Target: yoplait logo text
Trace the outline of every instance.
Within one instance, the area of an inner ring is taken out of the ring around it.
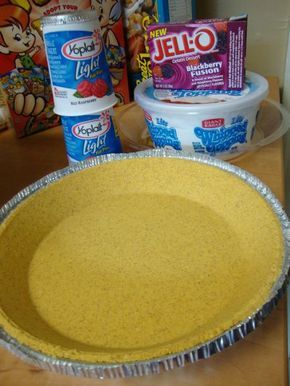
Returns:
[[[71,60],[87,59],[97,55],[100,53],[102,47],[101,42],[96,41],[92,36],[88,36],[80,38],[73,39],[66,43],[62,47],[62,54],[67,58]]]
[[[99,31],[94,31],[92,35],[86,36],[79,38],[70,40],[63,45],[61,49],[62,55],[69,60],[76,61],[75,78],[77,80],[83,78],[81,77],[89,78],[92,73],[96,71],[99,67],[99,58],[103,48],[102,42]]]
[[[111,123],[109,115],[106,115],[106,112],[102,112],[100,118],[98,119],[93,120],[89,121],[85,121],[74,125],[72,128],[72,132],[74,136],[80,139],[93,139],[101,136],[105,134],[110,129]]]

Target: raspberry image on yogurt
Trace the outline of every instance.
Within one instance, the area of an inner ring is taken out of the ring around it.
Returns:
[[[85,97],[89,97],[93,95],[92,92],[92,82],[91,84],[88,80],[84,80],[80,82],[77,87],[77,92],[81,95],[79,96]]]
[[[100,78],[99,78],[92,84],[91,89],[92,95],[97,96],[95,97],[101,98],[105,96],[107,94],[108,90],[108,86],[105,80]]]
[[[43,35],[47,57],[50,69],[51,84],[54,91],[53,95],[54,101],[54,112],[59,115],[64,116],[80,116],[94,114],[109,109],[115,105],[118,101],[115,95],[108,63],[106,55],[106,48],[102,38],[102,32],[99,22],[99,18],[97,13],[88,9],[74,12],[64,12],[61,14],[55,14],[43,17],[41,22],[43,29]],[[103,79],[96,82],[97,78]]]

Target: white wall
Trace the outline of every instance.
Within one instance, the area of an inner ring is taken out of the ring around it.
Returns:
[[[276,75],[279,77],[280,85],[283,86],[284,80],[285,65],[288,37],[288,31],[290,15],[290,0],[197,0],[197,16],[202,18],[231,16],[245,13],[248,14],[247,56],[246,61],[246,65],[247,69],[257,72],[264,76],[271,75]]]
[[[248,25],[247,48],[246,68],[259,73],[264,76],[271,75],[275,75],[279,77],[281,91],[282,101],[285,107],[290,111],[290,0],[197,0],[197,16],[201,18],[223,17],[248,13]],[[285,172],[286,207],[290,217],[290,130],[284,138]]]
[[[286,48],[286,56],[285,65],[283,91],[283,102],[290,112],[290,24],[289,22],[288,31],[288,44]],[[289,5],[289,10],[290,8],[290,3]]]
[[[284,143],[285,165],[285,178],[286,184],[285,188],[287,207],[287,213],[290,218],[290,132],[288,131],[284,138]],[[288,32],[289,36],[288,43],[287,53],[285,69],[285,73],[282,98],[283,103],[290,112],[290,26]],[[289,354],[290,352],[290,335],[289,337],[288,343],[289,347]],[[290,373],[290,366],[289,371]]]

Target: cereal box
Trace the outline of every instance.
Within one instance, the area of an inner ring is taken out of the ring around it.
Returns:
[[[49,76],[40,26],[40,20],[42,16],[62,12],[91,8],[90,0],[66,0],[62,1],[56,0],[0,0],[0,59],[1,63],[0,74],[0,82],[6,94],[14,127],[18,137],[22,137],[60,124],[59,117],[53,113],[53,103]]]
[[[149,49],[147,42],[147,30],[149,25],[157,22],[182,21],[191,20],[194,16],[194,6],[195,2],[191,0],[124,0],[123,5],[123,13],[127,51],[128,71],[130,90],[133,93],[135,86],[152,75],[151,71]]]
[[[125,42],[123,29],[122,8],[121,0],[91,0],[92,8],[96,10],[98,14],[102,35],[106,50],[106,56],[110,71],[115,94],[118,100],[118,105],[129,103],[129,95],[128,78],[126,62],[125,46]]]
[[[195,0],[157,0],[158,12],[158,21],[162,23],[165,22],[179,22],[184,21],[191,20],[195,18]]]
[[[148,43],[150,50],[150,55],[154,86],[156,88],[170,89],[231,90],[240,90],[244,87],[245,69],[247,17],[206,20],[198,20],[192,23],[159,23],[148,27]]]
[[[0,131],[4,130],[11,126],[10,120],[11,122],[10,114],[8,108],[7,102],[6,101],[6,97],[3,92],[2,89],[1,84],[0,87]]]

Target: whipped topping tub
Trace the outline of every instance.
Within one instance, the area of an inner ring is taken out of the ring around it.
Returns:
[[[242,91],[208,90],[158,90],[153,87],[152,79],[148,79],[137,86],[135,90],[135,101],[143,108],[146,123],[155,147],[173,149],[207,154],[225,159],[229,158],[235,153],[242,153],[251,142],[254,134],[256,120],[261,101],[268,95],[268,82],[261,76],[251,72],[247,72],[245,85]]]

